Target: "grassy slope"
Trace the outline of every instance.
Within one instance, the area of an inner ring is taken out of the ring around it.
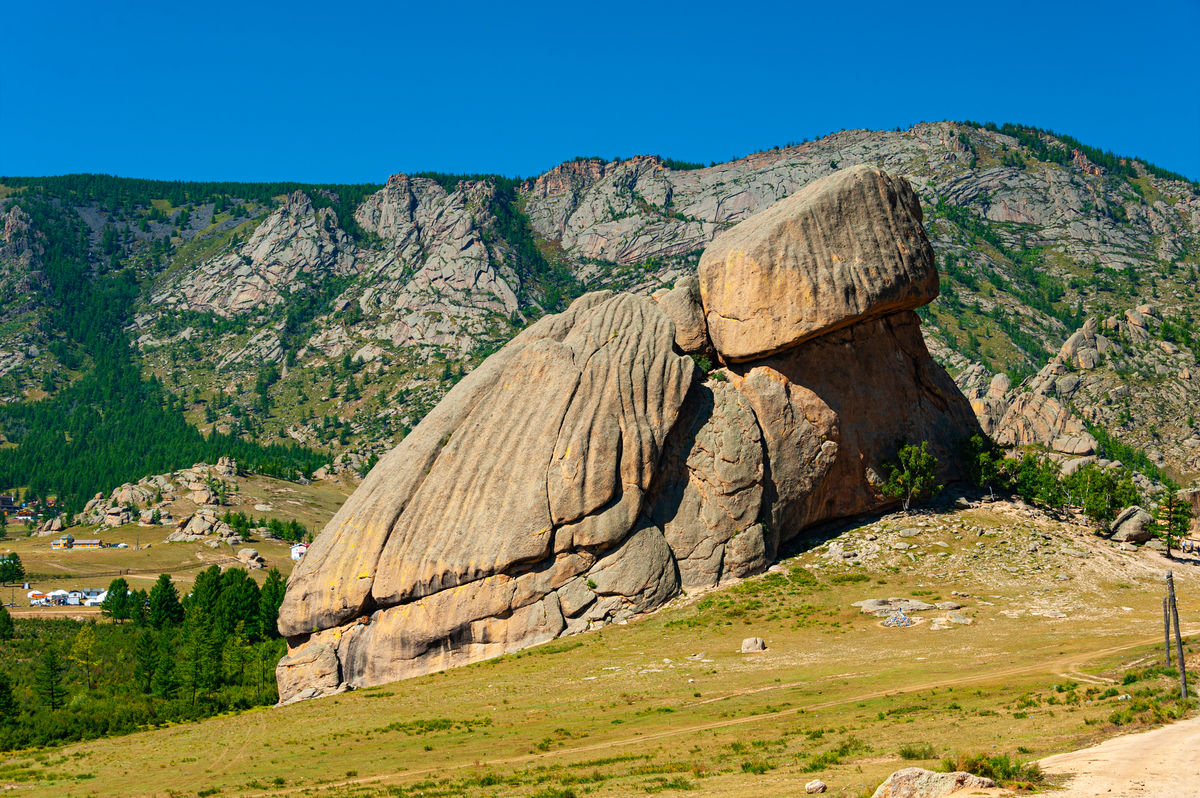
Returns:
[[[1018,753],[1023,759],[1072,748],[1118,732],[1174,710],[1170,680],[1161,674],[1120,686],[1125,669],[1153,664],[1158,637],[1161,558],[1148,552],[1132,556],[1094,542],[1085,529],[1025,517],[1020,511],[973,510],[930,519],[913,554],[888,549],[865,569],[848,568],[815,548],[785,563],[785,573],[766,575],[703,597],[686,597],[648,618],[457,670],[276,710],[263,710],[37,754],[17,755],[0,764],[0,783],[22,784],[22,795],[151,794],[191,795],[218,788],[223,795],[306,792],[324,795],[625,795],[652,792],[735,795],[792,795],[808,778],[821,777],[839,794],[867,794],[887,773],[910,763],[897,755],[902,746],[929,743],[934,755],[983,751]],[[934,632],[927,623],[907,630],[887,629],[848,605],[859,598],[902,595],[949,598],[951,589],[976,595],[961,600],[976,623]],[[886,519],[885,523],[844,533],[838,541],[862,550],[870,533],[890,541],[911,519]],[[1200,608],[1198,569],[1177,565],[1182,616]],[[737,654],[743,636],[766,637],[768,652],[752,655]],[[1066,619],[1029,614],[1049,607],[1063,607]],[[865,573],[866,581],[845,582],[847,573]],[[1069,552],[1091,548],[1085,560]]]

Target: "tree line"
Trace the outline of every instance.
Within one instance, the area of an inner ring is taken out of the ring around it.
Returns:
[[[261,589],[242,568],[222,571],[216,565],[199,574],[189,595],[181,598],[169,575],[163,574],[149,591],[131,591],[123,578],[112,582],[101,610],[113,623],[82,622],[64,619],[13,619],[0,607],[0,742],[0,750],[42,746],[129,732],[158,724],[194,719],[278,701],[273,671],[286,646],[275,630],[285,582],[277,569],[269,571]]]

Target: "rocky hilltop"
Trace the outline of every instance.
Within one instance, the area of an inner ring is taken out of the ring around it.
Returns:
[[[948,478],[955,476],[953,448],[978,428],[969,404],[926,350],[915,309],[933,300],[939,287],[933,252],[921,226],[921,206],[909,183],[871,166],[836,172],[715,238],[700,260],[699,274],[651,297],[605,291],[584,294],[563,313],[540,319],[459,382],[398,447],[385,456],[322,532],[290,578],[279,622],[290,649],[276,670],[282,701],[382,683],[472,662],[651,611],[687,588],[707,587],[766,569],[782,546],[812,523],[886,506],[881,475],[899,440],[929,440]],[[725,365],[707,374],[698,367],[710,354]]]

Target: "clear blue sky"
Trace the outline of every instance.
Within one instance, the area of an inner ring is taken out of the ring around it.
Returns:
[[[47,2],[4,2],[0,14],[0,174],[55,174],[86,171],[155,178],[380,182],[396,171],[496,172],[529,177],[573,156],[653,153],[705,163],[844,128],[889,128],[942,119],[1015,121],[1047,127],[1200,179],[1200,0],[1068,3],[736,2],[437,2],[193,2]]]

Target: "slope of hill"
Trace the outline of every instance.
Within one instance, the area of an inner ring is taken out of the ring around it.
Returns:
[[[1120,353],[1091,364],[1059,363],[1085,386],[1051,396],[1075,422],[1102,425],[1116,440],[1149,450],[1151,461],[1183,481],[1199,472],[1187,386],[1194,373],[1200,265],[1200,187],[1150,165],[1098,152],[1070,138],[1021,127],[944,122],[898,131],[848,131],[706,167],[647,156],[609,162],[579,158],[524,182],[490,176],[394,175],[383,187],[168,183],[87,176],[0,179],[0,270],[6,322],[0,327],[0,396],[9,401],[64,392],[95,360],[56,312],[51,248],[67,227],[85,254],[88,279],[128,287],[113,299],[143,375],[160,381],[169,403],[194,425],[262,443],[288,441],[323,450],[322,458],[351,450],[365,458],[391,447],[465,371],[526,324],[588,287],[652,291],[690,272],[703,246],[719,232],[819,177],[854,163],[872,163],[910,179],[920,196],[943,278],[942,296],[923,314],[931,349],[965,388],[983,396],[995,375],[1007,375],[1011,396],[1045,394],[1045,379],[1032,378],[1087,320],[1119,322],[1101,334],[1120,345]],[[1153,306],[1141,327],[1124,315],[1142,305]],[[0,420],[4,435],[19,441],[20,429]]]

